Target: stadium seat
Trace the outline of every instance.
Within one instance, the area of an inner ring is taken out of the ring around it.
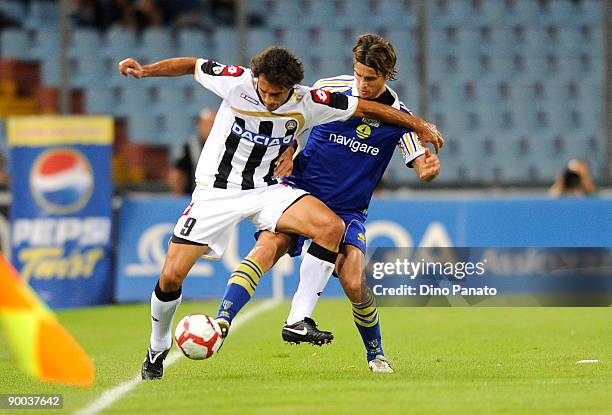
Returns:
[[[216,53],[215,59],[224,64],[246,64],[249,62],[238,62],[239,59],[238,42],[237,34],[233,28],[217,28],[214,33],[214,42]]]
[[[70,74],[70,83],[72,87],[81,88],[87,87],[88,85],[99,84],[106,84],[107,75],[101,66],[99,60],[84,59],[71,59],[69,68]]]
[[[86,85],[85,92],[85,114],[113,114],[113,109],[116,108],[116,102],[113,90],[111,88],[97,85]]]
[[[308,33],[306,29],[302,28],[292,27],[291,26],[282,31],[281,39],[277,39],[279,45],[287,48],[302,58],[307,60],[315,51],[309,45],[307,40],[308,38]]]
[[[59,24],[60,9],[57,2],[53,1],[37,0],[32,0],[30,3],[28,15],[25,21],[25,28],[32,30],[37,30],[41,29],[50,30],[56,30]]]
[[[30,51],[30,56],[33,58],[42,60],[47,59],[53,59],[57,60],[59,54],[60,36],[56,30],[50,29],[41,29],[34,32],[32,47]]]
[[[247,36],[247,53],[249,57],[252,57],[264,49],[277,43],[271,30],[264,28],[259,28],[255,29],[249,29]]]
[[[131,31],[115,25],[106,32],[106,40],[103,52],[104,57],[110,59],[115,64],[127,57],[134,57],[139,58],[139,56],[135,33]]]
[[[270,5],[271,12],[268,21],[272,28],[294,28],[305,23],[305,19],[298,18],[302,15],[301,5],[301,1],[271,0]]]
[[[315,46],[317,50],[315,53],[323,59],[328,59],[341,57],[350,54],[350,49],[353,47],[346,47],[344,41],[343,36],[341,31],[333,29],[323,29],[318,32]]]
[[[69,51],[69,55],[71,58],[97,60],[101,61],[100,51],[102,48],[102,40],[98,32],[92,29],[77,28],[72,33]]]
[[[25,21],[27,14],[27,10],[25,2],[20,0],[5,0],[0,3],[0,11],[6,16],[19,22]]]
[[[159,134],[158,142],[162,144],[173,146],[177,143],[183,143],[195,134],[195,121],[198,114],[188,113],[185,111],[181,111],[167,116],[165,123]]]
[[[141,53],[145,61],[149,62],[153,62],[172,57],[176,55],[174,44],[172,37],[168,29],[164,28],[148,28],[150,29],[145,29],[142,35]]]
[[[158,123],[153,115],[143,112],[141,113],[136,113],[129,116],[128,121],[128,131],[129,141],[133,143],[141,143],[158,144],[160,140],[159,141]]]
[[[213,46],[204,32],[199,30],[189,29],[184,29],[179,31],[178,36],[178,55],[181,56],[208,57],[215,57]]]
[[[26,59],[30,59],[30,46],[29,37],[27,31],[19,29],[5,29],[0,34],[0,51],[2,58]]]

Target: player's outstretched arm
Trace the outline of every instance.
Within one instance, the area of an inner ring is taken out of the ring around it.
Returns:
[[[130,75],[136,78],[153,77],[192,75],[194,74],[197,58],[191,57],[177,57],[163,60],[152,64],[142,65],[135,59],[129,58],[122,60],[118,65],[119,72],[126,77]]]
[[[397,125],[414,130],[418,135],[423,144],[432,143],[437,153],[444,144],[444,138],[435,125],[426,121],[418,116],[410,115],[394,108],[390,106],[367,100],[359,99],[357,108],[354,115],[358,117],[363,117],[375,119],[391,124]]]

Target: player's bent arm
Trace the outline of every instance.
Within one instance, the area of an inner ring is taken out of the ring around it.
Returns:
[[[150,64],[142,65],[139,62],[132,58],[125,59],[119,63],[119,72],[125,76],[131,75],[137,78],[152,77],[167,77],[187,75],[193,75],[195,69],[197,58],[193,57],[178,57],[176,58],[171,58]]]
[[[387,105],[359,98],[357,107],[353,116],[376,119],[387,123],[401,126],[415,131],[424,144],[428,142],[433,144],[437,152],[444,144],[444,140],[441,134],[435,125],[430,123],[419,117],[405,113]]]

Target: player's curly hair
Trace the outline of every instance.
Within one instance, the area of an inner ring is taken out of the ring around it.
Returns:
[[[304,70],[303,65],[300,59],[288,50],[284,48],[274,46],[266,49],[261,52],[253,58],[250,65],[253,74],[256,78],[262,73],[268,82],[281,87],[287,88],[291,88],[302,81],[304,76]]]
[[[390,43],[380,36],[375,34],[367,33],[358,37],[357,42],[353,49],[354,61],[362,64],[374,69],[378,74],[383,75],[390,80],[395,80],[397,76],[397,71],[395,67],[397,62],[397,57],[395,49]]]

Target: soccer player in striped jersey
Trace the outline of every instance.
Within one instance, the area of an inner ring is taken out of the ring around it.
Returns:
[[[378,313],[372,292],[362,279],[366,247],[365,224],[369,203],[375,188],[389,163],[395,148],[399,146],[406,166],[414,168],[421,180],[430,181],[439,174],[440,161],[424,147],[413,130],[389,124],[370,117],[353,116],[347,120],[332,122],[314,127],[304,148],[293,161],[293,174],[284,181],[293,187],[305,190],[322,201],[344,220],[345,228],[335,266],[335,271],[352,306],[354,321],[364,343],[369,368],[375,372],[393,372],[390,362],[384,356]],[[386,81],[395,77],[396,54],[393,46],[378,35],[367,34],[360,36],[354,49],[354,75],[322,79],[313,88],[380,103],[409,113],[394,91],[387,87]],[[302,262],[299,287],[294,296],[290,313],[282,332],[283,339],[293,343],[308,342],[319,345],[332,341],[333,335],[329,332],[318,330],[311,316],[320,294],[328,280],[329,274],[305,272]],[[293,257],[300,254],[305,238],[265,231],[261,232],[249,258],[259,264],[258,277],[270,268],[287,250]],[[231,321],[236,312],[237,304],[228,289],[219,309],[218,318]],[[280,159],[279,174],[287,173],[291,166],[291,150]]]
[[[196,168],[196,186],[191,202],[177,221],[160,276],[151,298],[152,330],[149,347],[141,371],[142,379],[160,379],[163,375],[163,361],[172,344],[171,327],[173,317],[180,302],[182,282],[199,257],[220,258],[225,250],[235,226],[242,220],[250,219],[258,229],[306,235],[313,241],[303,262],[311,274],[332,274],[345,224],[321,202],[306,192],[278,182],[274,174],[275,161],[306,130],[322,123],[347,119],[353,115],[382,119],[395,124],[420,129],[437,145],[442,138],[434,127],[421,119],[383,105],[324,90],[311,89],[298,84],[303,78],[303,67],[300,60],[284,48],[272,47],[263,51],[252,60],[250,69],[234,65],[224,65],[209,59],[185,58],[172,58],[148,65],[142,65],[132,57],[121,61],[118,69],[121,74],[137,78],[167,76],[193,75],[198,83],[223,99],[209,137],[203,149]],[[246,259],[238,268],[230,281],[237,298],[250,298],[261,273],[256,261]]]

